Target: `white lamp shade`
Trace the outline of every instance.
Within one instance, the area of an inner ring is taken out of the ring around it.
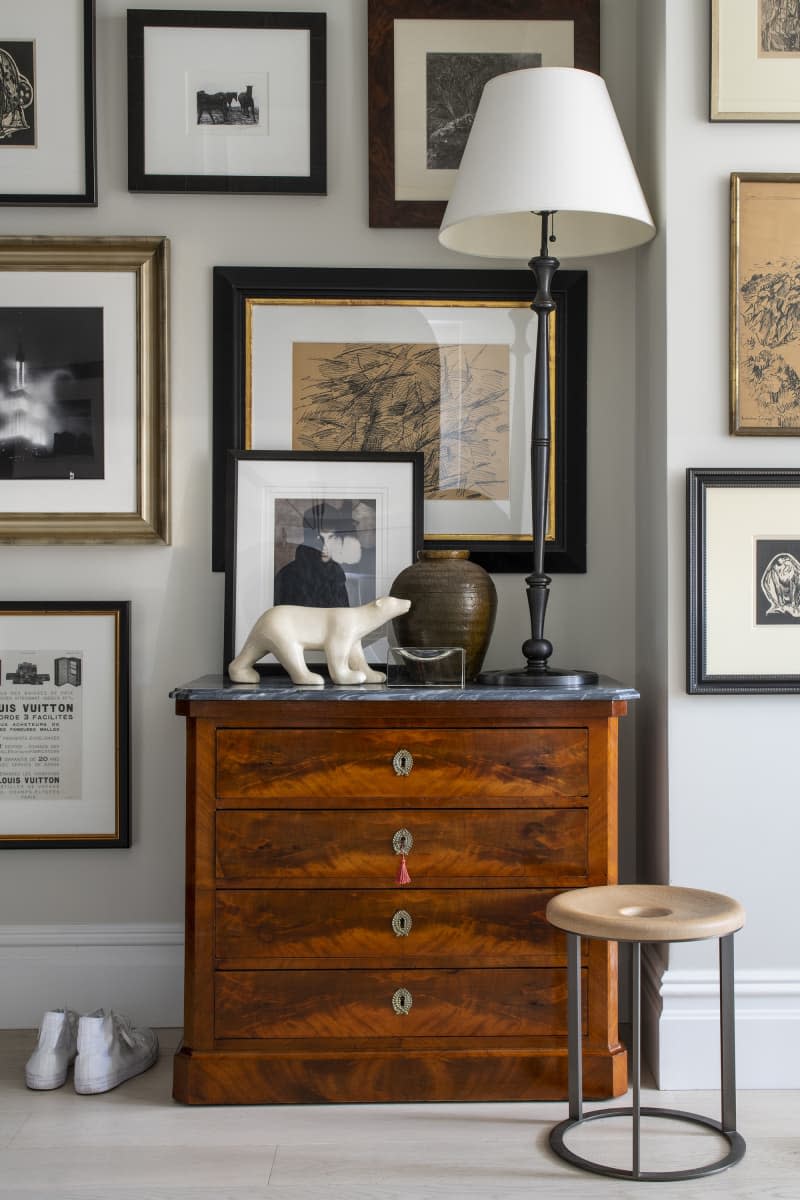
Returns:
[[[653,236],[655,228],[603,79],[596,74],[572,68],[534,68],[512,72],[490,79],[485,86],[440,229],[439,241],[449,249],[479,256],[528,260],[540,250],[540,218],[534,214],[544,211],[556,212],[554,254],[559,258],[588,256],[621,250],[641,244]]]

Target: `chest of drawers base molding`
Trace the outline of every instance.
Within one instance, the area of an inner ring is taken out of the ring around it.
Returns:
[[[174,692],[187,729],[186,961],[184,1039],[174,1058],[174,1097],[185,1103],[214,1104],[556,1099],[567,1095],[565,942],[543,921],[543,908],[553,891],[617,881],[617,723],[633,693],[616,685],[587,690],[579,699],[487,696],[488,689],[410,698],[359,693],[354,704],[345,688],[299,697],[300,689],[233,691],[203,680]],[[586,1096],[602,1098],[625,1092],[627,1064],[617,1031],[617,951],[604,943],[588,943],[584,956]],[[405,850],[411,885],[397,886],[398,851]]]

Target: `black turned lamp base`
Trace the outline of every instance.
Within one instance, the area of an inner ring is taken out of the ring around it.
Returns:
[[[497,687],[542,688],[577,688],[598,684],[598,674],[591,671],[564,669],[547,667],[543,670],[530,671],[526,668],[481,672],[477,677],[477,684]]]

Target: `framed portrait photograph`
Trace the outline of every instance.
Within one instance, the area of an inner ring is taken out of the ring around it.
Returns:
[[[162,237],[98,238],[0,237],[0,522],[0,543],[168,542],[169,536],[169,500],[167,276],[169,247]]]
[[[229,549],[226,570],[224,668],[239,653],[252,627],[265,610],[279,604],[321,608],[356,607],[388,594],[395,577],[415,560],[422,536],[422,454],[406,453],[344,454],[340,453],[273,451],[239,451],[229,454],[228,489]],[[367,661],[386,663],[389,645],[381,629],[363,642]],[[309,661],[320,661],[321,655],[310,651]]]
[[[26,0],[0,5],[0,205],[96,205],[95,46],[95,0]]]
[[[214,275],[214,568],[225,567],[225,460],[229,449],[270,449],[348,453],[383,451],[424,453],[424,529],[427,548],[469,549],[472,559],[492,572],[525,571],[531,562],[530,440],[537,318],[531,309],[533,282],[529,271],[343,268],[217,268]],[[553,432],[545,570],[578,572],[586,570],[586,272],[558,271],[552,288],[557,309],[551,322],[551,415]]]
[[[800,470],[742,469],[692,469],[687,470],[687,692],[692,693],[767,693],[800,692]]]
[[[0,848],[89,847],[126,847],[130,845],[130,602],[123,601],[0,601]]]
[[[369,222],[372,227],[439,227],[482,91],[489,78],[514,70],[546,66],[569,66],[600,72],[599,0],[498,0],[490,5],[480,0],[368,0]]]
[[[796,0],[711,0],[711,19],[710,120],[715,121],[800,121],[800,26]]]
[[[326,13],[186,11],[129,9],[127,13],[128,95],[128,185],[129,191],[326,194]]]
[[[731,181],[730,388],[731,432],[738,435],[773,435],[796,436],[800,433],[800,301],[797,296],[800,279],[800,174],[732,174]]]

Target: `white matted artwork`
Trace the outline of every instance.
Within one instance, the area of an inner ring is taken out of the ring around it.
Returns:
[[[394,23],[395,198],[400,201],[449,199],[461,156],[484,82],[497,74],[534,66],[574,66],[574,24],[573,20],[452,20],[398,19]]]
[[[15,3],[0,4],[0,204],[96,205],[94,78],[94,0],[25,0]]]
[[[0,238],[0,334],[6,350],[0,364],[0,542],[165,542],[168,538],[167,341],[167,239],[141,238]]]
[[[714,121],[800,121],[800,25],[796,0],[712,0],[710,95],[710,119]]]
[[[325,193],[325,14],[166,12],[128,10],[129,109],[129,191],[271,191]]]
[[[691,693],[716,692],[800,692],[800,472],[789,470],[688,469],[687,476],[688,581],[688,637],[687,690]]]
[[[225,665],[236,656],[257,619],[275,604],[290,604],[315,607],[354,607],[388,594],[395,577],[414,560],[421,543],[421,454],[343,454],[242,451],[231,453],[228,496],[230,536],[226,578],[225,623]],[[388,647],[385,631],[379,631],[364,644],[368,661],[386,662]],[[320,661],[320,655],[310,654],[309,661]]]
[[[3,750],[0,766],[0,846],[126,846],[130,844],[129,783],[129,602],[7,602],[0,603],[0,738]]]
[[[442,364],[430,401],[423,395],[420,422],[425,411],[437,421],[436,443],[450,445],[447,462],[464,468],[476,445],[483,457],[471,474],[463,472],[467,487],[449,487],[446,497],[431,477],[430,439],[427,446],[425,492],[425,535],[427,539],[460,537],[466,541],[495,537],[529,539],[531,535],[530,486],[530,424],[537,321],[527,304],[486,306],[472,304],[424,305],[358,302],[290,304],[253,301],[250,307],[250,379],[251,445],[301,450],[313,447],[297,444],[303,429],[315,420],[315,404],[307,395],[315,381],[321,418],[327,393],[328,429],[313,427],[313,443],[325,450],[363,445],[362,429],[350,430],[333,381],[322,373],[325,369],[347,385],[347,347],[353,348],[362,377],[373,376],[371,421],[383,447],[399,444],[380,405],[380,376],[395,380],[388,392],[399,405],[401,378],[414,370],[422,381],[431,371],[419,352],[430,346]],[[492,483],[481,490],[467,485],[487,459]],[[552,536],[556,510],[553,498],[555,465],[551,459],[550,497],[548,536]],[[483,432],[481,413],[491,413],[491,428]],[[307,362],[316,359],[316,380],[311,380]],[[554,365],[551,361],[551,405],[554,401]],[[302,400],[305,416],[298,422],[295,411]],[[475,392],[474,413],[464,398]],[[454,405],[459,407],[460,421],[453,419]],[[456,391],[452,391],[454,375],[460,381]],[[306,369],[297,380],[296,366]],[[412,432],[416,438],[420,427],[417,421]],[[482,362],[488,362],[483,381]]]

